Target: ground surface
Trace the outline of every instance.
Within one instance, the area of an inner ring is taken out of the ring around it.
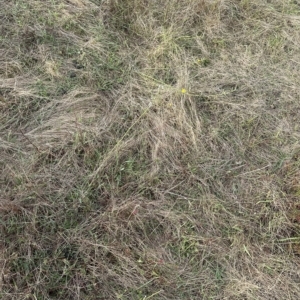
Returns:
[[[121,299],[169,299],[300,299],[300,7],[300,2],[287,0],[151,0],[2,0],[0,7],[0,298],[4,300],[19,299],[93,299],[98,300]]]

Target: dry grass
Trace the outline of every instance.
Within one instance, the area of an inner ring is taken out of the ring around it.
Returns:
[[[300,126],[300,87],[300,14],[298,1],[276,0],[239,1],[235,0],[51,0],[6,0],[1,4],[0,54],[0,296],[2,300],[15,299],[144,299],[300,299]]]

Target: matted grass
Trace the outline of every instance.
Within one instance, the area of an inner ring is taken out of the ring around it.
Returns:
[[[271,1],[205,0],[64,0],[40,1],[5,0],[1,5],[0,48],[0,299],[19,299],[123,299],[151,300],[158,299],[300,299],[300,126],[300,71],[300,7],[298,1],[276,0]]]

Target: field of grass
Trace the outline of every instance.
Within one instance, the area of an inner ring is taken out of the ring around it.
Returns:
[[[2,0],[0,6],[0,299],[129,300],[147,300],[250,299],[271,300],[300,299],[300,1],[289,0]]]

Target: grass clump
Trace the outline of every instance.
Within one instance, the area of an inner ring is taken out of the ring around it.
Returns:
[[[300,212],[299,205],[300,184],[299,161],[299,74],[296,63],[299,58],[299,14],[295,1],[195,1],[187,0],[145,1],[93,0],[49,1],[32,0],[28,1],[4,1],[0,15],[2,22],[0,29],[0,182],[0,298],[5,299],[254,299],[299,299]]]

